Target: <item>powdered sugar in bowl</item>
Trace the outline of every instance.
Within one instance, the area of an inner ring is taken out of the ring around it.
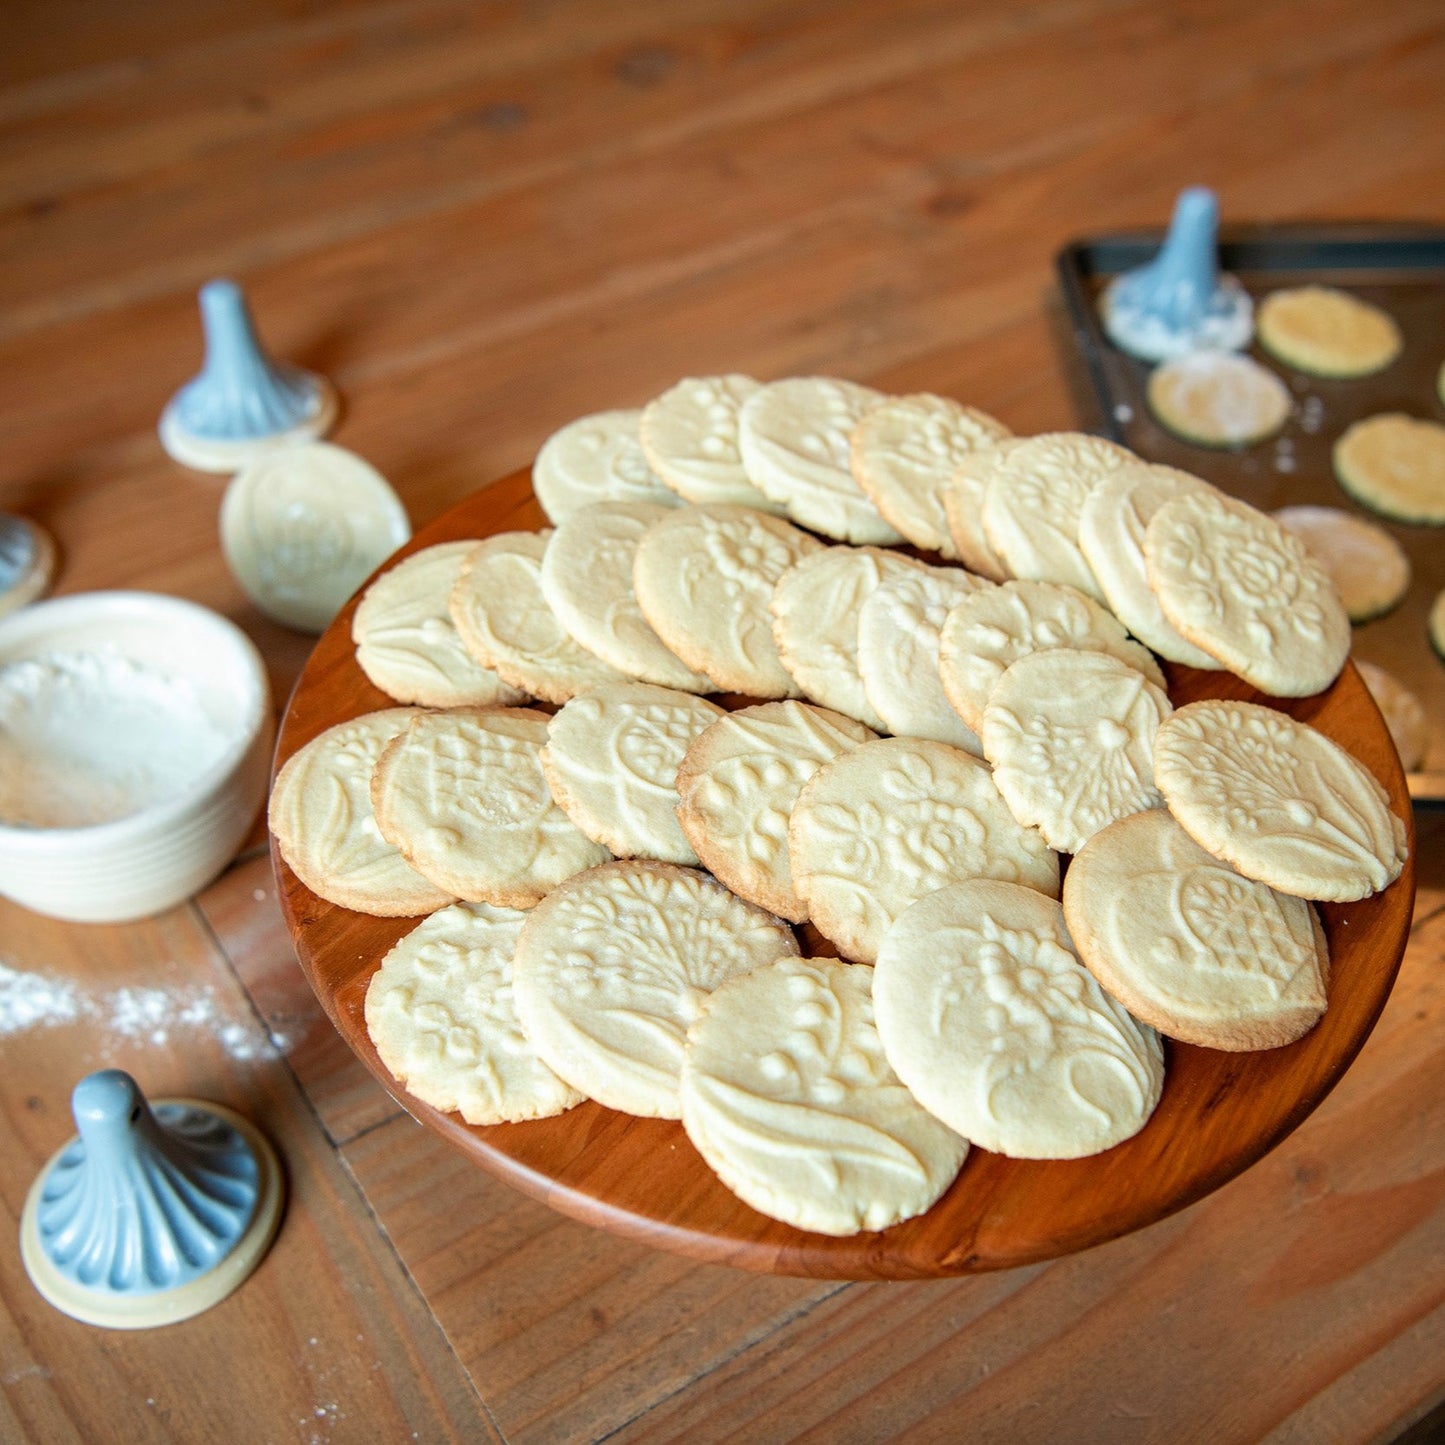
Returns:
[[[217,874],[232,857],[259,810],[269,774],[274,723],[265,668],[254,646],[232,622],[195,603],[146,592],[95,592],[35,604],[0,622],[0,893],[40,912],[73,921],[120,921],[151,915],[182,901]]]

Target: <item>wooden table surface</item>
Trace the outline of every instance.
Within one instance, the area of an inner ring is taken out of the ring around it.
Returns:
[[[167,460],[153,429],[164,401],[200,364],[194,288],[221,273],[243,280],[272,347],[336,380],[348,409],[336,436],[388,475],[418,524],[527,461],[550,430],[585,411],[639,404],[683,374],[729,369],[767,377],[816,371],[959,396],[1030,432],[1077,421],[1050,261],[1071,236],[1162,222],[1180,185],[1212,184],[1229,219],[1445,218],[1445,15],[1437,0],[1197,0],[986,0],[723,0],[476,4],[453,0],[160,0],[124,5],[10,0],[0,23],[0,506],[42,520],[64,552],[58,592],[131,585],[194,598],[234,618],[258,642],[284,699],[310,642],[260,618],[224,569],[216,536],[221,483]],[[829,1284],[703,1266],[581,1227],[506,1188],[415,1124],[371,1081],[322,1016],[290,952],[261,836],[193,903],[131,926],[68,926],[0,905],[0,1439],[37,1441],[714,1440],[1344,1441],[1439,1438],[1445,1400],[1445,814],[1420,811],[1415,926],[1393,998],[1360,1058],[1322,1108],[1262,1163],[1186,1212],[1085,1254],[995,1275],[919,1284]],[[21,1203],[35,1172],[70,1135],[69,1089],[101,1065],[126,1067],[151,1091],[225,1101],[265,1128],[286,1160],[290,1207],[273,1251],[242,1290],[205,1316],[155,1332],[105,1333],[56,1314],[30,1289],[15,1247]]]

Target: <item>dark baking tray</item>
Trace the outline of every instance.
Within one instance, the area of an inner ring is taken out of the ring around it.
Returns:
[[[1096,302],[1111,277],[1151,260],[1164,238],[1162,230],[1090,237],[1067,245],[1056,261],[1085,383],[1081,389],[1097,410],[1093,428],[1150,460],[1188,470],[1265,510],[1301,503],[1332,505],[1369,517],[1396,537],[1409,555],[1413,571],[1410,592],[1394,613],[1356,628],[1354,653],[1390,670],[1421,697],[1431,721],[1431,740],[1422,769],[1408,778],[1415,800],[1445,803],[1445,667],[1429,645],[1426,620],[1433,599],[1445,586],[1445,528],[1408,526],[1383,519],[1352,501],[1334,480],[1330,452],[1335,439],[1354,421],[1387,410],[1445,422],[1436,380],[1445,354],[1445,228],[1417,224],[1361,224],[1238,226],[1221,231],[1220,267],[1236,275],[1257,302],[1272,289],[1311,283],[1339,286],[1382,307],[1396,318],[1405,339],[1401,357],[1374,377],[1333,381],[1298,374],[1252,345],[1249,353],[1284,379],[1296,402],[1281,436],[1246,449],[1229,451],[1199,447],[1175,437],[1154,421],[1145,401],[1145,385],[1150,367],[1116,348],[1103,332]]]

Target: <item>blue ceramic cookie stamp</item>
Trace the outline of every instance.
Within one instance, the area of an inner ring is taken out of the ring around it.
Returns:
[[[1253,305],[1237,278],[1220,272],[1218,264],[1218,202],[1212,190],[1192,186],[1179,194],[1165,243],[1152,261],[1120,275],[1110,282],[1099,300],[1104,329],[1117,347],[1142,360],[1157,362],[1200,350],[1238,351],[1248,345],[1253,335]]]
[[[28,519],[0,512],[0,617],[15,610],[43,594],[48,587],[55,567],[56,551],[54,543],[46,531]]]
[[[74,1088],[71,1107],[80,1134],[55,1155],[30,1188],[21,1219],[21,1256],[34,1285],[53,1306],[85,1322],[115,1328],[145,1328],[187,1319],[225,1298],[251,1273],[269,1246],[279,1223],[283,1193],[281,1169],[271,1146],[250,1123],[220,1105],[172,1099],[150,1106],[129,1074],[112,1069],[89,1075]]]
[[[206,346],[203,370],[175,393],[161,416],[158,434],[167,452],[182,465],[212,473],[234,473],[268,449],[323,437],[334,423],[339,409],[336,393],[326,378],[272,359],[261,345],[242,290],[234,281],[222,279],[209,282],[198,293]]]

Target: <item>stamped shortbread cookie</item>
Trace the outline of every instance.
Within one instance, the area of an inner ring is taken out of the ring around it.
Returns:
[[[1153,742],[1161,723],[1173,710],[1166,693],[1129,664],[1103,653],[1061,648],[1025,655],[1007,668],[993,689],[984,714],[981,738],[997,786],[1019,823],[1037,828],[1051,847],[1072,855],[1100,829],[1117,819],[1163,803],[1153,779]]]
[[[1406,771],[1414,771],[1423,764],[1429,743],[1429,723],[1424,705],[1416,694],[1385,668],[1361,659],[1355,659],[1355,665],[1380,710]]]
[[[850,959],[872,964],[888,927],[912,902],[952,882],[983,877],[1006,880],[1058,896],[1059,860],[1036,831],[1016,823],[986,764],[959,749],[929,740],[895,738],[866,743],[821,766],[801,790],[788,823],[789,859],[795,888],[807,904],[811,921]]]
[[[1334,471],[1343,489],[1362,504],[1390,518],[1414,524],[1445,524],[1445,426],[1399,413],[1387,413],[1368,418],[1351,425],[1336,443],[1333,452]]]
[[[1184,637],[1260,690],[1277,697],[1315,694],[1335,681],[1352,644],[1350,622],[1329,575],[1298,540],[1273,519],[1245,503],[1216,492],[1188,494],[1163,504],[1146,529],[1145,554],[1149,579],[1167,619]]]
[[[874,737],[873,732],[851,718],[801,702],[786,701],[745,708],[722,717],[695,740],[677,774],[680,824],[703,864],[737,894],[797,923],[807,918],[807,907],[794,888],[788,856],[788,821],[801,788],[822,764]]]
[[[1157,686],[1164,686],[1164,678],[1149,650],[1128,638],[1122,624],[1102,606],[1072,588],[1022,580],[978,591],[965,598],[946,618],[940,636],[940,677],[947,698],[969,727],[979,733],[989,695],[1006,667],[1026,654],[1059,646],[1109,653],[1135,667]]]
[[[678,504],[678,498],[650,468],[639,438],[640,410],[614,410],[590,415],[567,424],[546,440],[532,465],[532,489],[547,518],[556,524],[577,509],[605,501],[648,502],[669,506]]]
[[[950,1127],[983,1148],[1016,1158],[1077,1158],[1105,1150],[1140,1131],[1162,1095],[1164,1071],[1162,1044],[1153,1030],[1139,1023],[1103,991],[1076,956],[1059,903],[1035,891],[1004,882],[978,880],[950,885],[915,904],[888,930],[875,971],[874,995],[878,1026],[888,1059],[921,1104]]]
[[[1164,658],[1203,670],[1219,670],[1222,664],[1183,638],[1164,616],[1148,580],[1144,543],[1148,522],[1163,503],[1185,493],[1210,490],[1209,484],[1183,471],[1160,465],[1144,463],[1123,467],[1106,478],[1088,495],[1079,518],[1079,542],[1109,607],[1134,636]]]
[[[1010,435],[1009,429],[987,414],[945,397],[924,393],[889,398],[865,414],[853,429],[850,441],[850,463],[854,477],[885,520],[913,544],[953,560],[958,560],[943,502],[943,490],[952,484],[958,465],[972,453],[991,448]]]
[[[543,1064],[522,1031],[513,999],[512,963],[525,912],[468,902],[442,909],[423,921],[390,950],[369,983],[365,1003],[365,1025],[383,1063],[412,1096],[439,1110],[458,1112],[467,1124],[484,1125],[558,1115],[584,1098]]]
[[[575,1087],[606,1106],[636,1115],[676,1119],[681,1116],[680,1079],[687,1032],[713,990],[730,978],[799,952],[791,930],[777,919],[738,898],[705,874],[663,863],[624,861],[596,868],[562,885],[535,908],[523,926],[514,965],[516,1009],[542,1061]]]
[[[649,403],[642,412],[640,434],[645,453],[654,471],[681,497],[697,505],[723,504],[740,505],[764,511],[783,510],[750,482],[743,467],[738,437],[740,411],[744,403],[759,389],[760,383],[743,374],[684,379]]]
[[[1081,956],[1098,982],[1137,1018],[1172,1038],[1212,1048],[1237,1051],[1279,1047],[1305,1034],[1325,1012],[1328,975],[1328,948],[1311,904],[1244,877],[1198,846],[1165,808],[1130,815],[1095,835],[1072,861],[1065,880],[1063,903],[1068,929]]]
[[[957,558],[973,572],[991,581],[1006,581],[1011,575],[989,540],[982,523],[982,507],[989,483],[995,471],[1003,466],[1014,449],[1022,445],[1029,438],[1012,438],[962,457],[942,495],[946,521]]]
[[[1099,586],[1079,545],[1079,516],[1088,494],[1110,473],[1138,460],[1131,452],[1112,442],[1082,433],[1060,432],[1032,437],[1012,447],[989,476],[980,512],[982,528],[1010,577],[1066,584],[1102,601]]]
[[[634,566],[634,591],[645,617],[664,642],[685,664],[706,674],[720,690],[766,698],[795,696],[799,688],[778,657],[769,605],[777,579],[797,561],[822,547],[821,543],[781,519],[747,508],[719,506],[682,508],[647,530],[638,546]]]
[[[884,581],[926,571],[922,562],[880,548],[835,546],[819,550],[798,561],[777,581],[770,604],[774,637],[784,666],[806,696],[824,706],[858,719],[878,731],[885,727],[867,698],[858,664],[859,619],[863,603]]]
[[[699,861],[677,821],[677,771],[690,744],[724,712],[704,699],[642,683],[611,684],[573,699],[552,718],[541,760],[552,795],[580,830],[619,857],[644,857],[693,866]]]
[[[428,913],[453,901],[454,896],[421,876],[377,829],[370,796],[371,775],[382,751],[419,714],[416,708],[393,708],[369,713],[331,727],[296,752],[280,770],[271,793],[267,820],[284,860],[307,888],[333,904],[377,917],[404,917]]]
[[[1275,291],[1264,298],[1257,312],[1257,333],[1261,345],[1279,360],[1300,371],[1319,376],[1345,378],[1367,376],[1388,366],[1399,354],[1403,344],[1399,327],[1388,313],[1341,289],[1314,285]]]
[[[449,612],[449,598],[465,560],[477,543],[470,540],[433,545],[403,560],[374,581],[362,597],[353,616],[352,631],[357,663],[376,687],[400,701],[436,707],[467,705],[508,705],[524,701],[527,695],[475,660],[461,642]]]
[[[372,778],[372,801],[378,827],[418,871],[460,899],[528,909],[565,878],[610,859],[610,853],[578,830],[552,797],[539,759],[550,718],[536,709],[465,709],[419,714],[383,751]]]
[[[968,595],[992,584],[958,568],[932,568],[908,573],[881,584],[867,597],[858,615],[858,668],[867,698],[889,732],[900,736],[921,737],[952,744],[982,757],[982,743],[948,702],[939,673],[939,639],[948,612]]]
[[[807,377],[786,379],[763,386],[746,401],[740,415],[739,437],[743,462],[750,480],[800,525],[838,540],[856,543],[893,544],[904,540],[881,516],[855,480],[850,467],[849,440],[853,428],[870,408],[884,400],[883,394],[852,382],[831,378]]]
[[[886,1060],[874,1021],[870,970],[829,959],[786,958],[724,983],[707,999],[689,1032],[682,1074],[682,1119],[690,1140],[727,1186],[754,1209],[802,1229],[839,1237],[883,1228],[928,1210],[954,1179],[967,1153],[968,1144],[918,1105]]]
[[[1193,443],[1208,447],[1244,447],[1269,437],[1282,428],[1290,414],[1292,397],[1279,377],[1247,356],[1221,351],[1197,351],[1164,363],[1149,376],[1145,394],[1152,414],[1167,430]]]
[[[691,692],[707,692],[713,688],[709,677],[686,666],[661,640],[645,618],[634,594],[633,577],[635,555],[642,536],[650,526],[673,512],[650,503],[604,503],[574,511],[555,529],[541,561],[540,584],[546,601],[572,638],[618,671],[646,682]]]
[[[1303,543],[1308,551],[1326,570],[1339,593],[1350,621],[1358,624],[1382,616],[1398,605],[1408,590],[1411,573],[1409,559],[1400,544],[1379,526],[1341,508],[1313,505],[1295,505],[1276,510],[1270,515]]]
[[[607,683],[627,680],[627,676],[575,642],[548,603],[541,587],[541,566],[552,531],[500,533],[478,544],[468,555],[450,597],[450,613],[468,653],[510,683],[549,703],[562,704],[578,693]]]
[[[1406,825],[1391,811],[1387,792],[1363,765],[1324,734],[1268,707],[1236,701],[1202,701],[1181,708],[1161,726],[1155,744],[1155,780],[1176,820],[1201,846],[1245,875],[1299,898],[1348,902],[1379,891],[1399,877],[1408,853]]]

